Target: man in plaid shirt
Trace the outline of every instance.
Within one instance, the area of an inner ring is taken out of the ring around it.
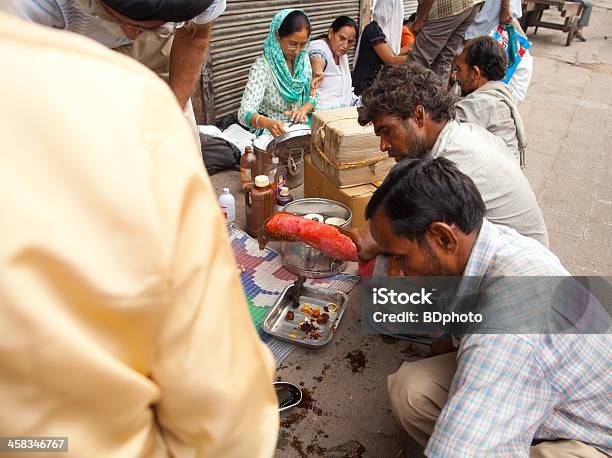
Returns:
[[[517,456],[548,457],[603,457],[612,453],[612,339],[609,315],[596,324],[605,331],[598,334],[515,334],[508,327],[495,334],[468,334],[461,339],[457,351],[402,365],[388,380],[389,394],[394,413],[404,427],[425,449],[428,457]],[[477,284],[479,293],[492,277],[564,277],[569,275],[554,255],[541,244],[506,227],[495,225],[483,218],[485,206],[473,182],[445,158],[401,161],[373,196],[366,210],[374,239],[389,258],[389,276],[463,276],[462,283]],[[498,289],[490,302],[504,300],[506,308],[520,312],[525,306],[525,291],[512,291],[512,281],[505,281],[506,290]]]
[[[410,27],[412,32],[416,37],[413,50],[411,55],[414,60],[424,66],[431,69],[439,75],[445,85],[449,82],[452,59],[462,43],[466,32],[472,23],[476,15],[481,9],[484,0],[420,0],[417,9],[415,20]]]

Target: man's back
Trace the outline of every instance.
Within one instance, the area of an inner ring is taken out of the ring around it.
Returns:
[[[505,227],[494,225],[485,220],[475,243],[464,273],[464,281],[477,289],[484,303],[478,308],[491,324],[487,331],[462,337],[457,357],[457,366],[448,400],[441,413],[428,446],[428,456],[444,456],[449,454],[465,456],[527,456],[532,440],[575,440],[592,445],[609,453],[612,449],[608,427],[612,419],[609,395],[612,383],[609,365],[612,358],[612,338],[607,329],[611,319],[596,305],[573,324],[588,323],[581,331],[589,334],[528,331],[534,324],[519,319],[524,309],[532,306],[547,310],[559,310],[568,305],[575,311],[587,311],[580,300],[584,295],[563,295],[547,288],[553,284],[575,292],[578,285],[549,250]],[[496,311],[503,307],[514,310],[514,320],[500,320]]]
[[[449,121],[441,132],[431,152],[433,157],[444,157],[454,162],[460,170],[473,180],[482,196],[486,206],[486,217],[492,222],[513,228],[523,235],[533,238],[548,247],[548,235],[542,212],[530,187],[517,162],[501,140],[477,125],[466,123],[460,124],[455,121]]]
[[[69,436],[69,451],[75,456],[269,456],[274,450],[279,417],[271,383],[273,364],[251,323],[239,279],[212,187],[202,168],[197,147],[173,95],[164,83],[137,63],[75,35],[30,25],[0,13],[0,52],[9,63],[0,74],[0,150],[0,194],[3,234],[0,244],[0,326],[1,430],[4,435],[41,436]]]
[[[455,106],[457,113],[457,118],[462,124],[466,122],[476,124],[484,128],[491,133],[497,136],[503,141],[510,152],[514,155],[518,163],[520,155],[517,135],[517,131],[510,107],[502,99],[491,92],[479,90],[478,89],[457,102]]]

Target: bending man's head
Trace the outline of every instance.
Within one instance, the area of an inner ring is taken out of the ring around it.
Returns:
[[[366,218],[370,220],[372,234],[382,253],[389,256],[389,276],[399,276],[462,275],[475,239],[481,227],[485,211],[485,205],[477,188],[470,178],[458,170],[452,162],[444,158],[404,161],[393,168],[381,186],[373,195],[366,209]]]
[[[498,81],[503,79],[506,73],[507,67],[507,61],[506,52],[498,42],[489,36],[485,36],[476,38],[467,42],[457,62],[456,69],[457,81],[461,87],[462,95],[466,96],[485,84],[490,81]]]
[[[104,5],[124,17],[139,23],[147,23],[158,22],[162,23],[171,22],[182,22],[190,20],[201,14],[209,8],[213,2],[212,0],[100,0]]]
[[[373,123],[376,134],[381,138],[380,149],[399,161],[407,157],[418,158],[425,156],[436,141],[432,133],[440,130],[433,127],[439,126],[454,118],[455,114],[452,97],[448,93],[445,86],[435,73],[414,62],[409,62],[403,65],[386,66],[380,71],[371,86],[362,93],[362,106],[358,108],[359,117],[358,122],[363,126]]]

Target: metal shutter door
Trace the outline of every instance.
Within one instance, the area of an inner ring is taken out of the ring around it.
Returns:
[[[326,32],[331,23],[337,16],[346,15],[359,22],[360,0],[312,1],[299,1],[283,0],[261,1],[228,0],[226,12],[215,22],[210,50],[210,64],[212,87],[208,92],[213,94],[214,106],[214,119],[207,122],[215,122],[224,116],[236,114],[248,76],[250,67],[262,51],[263,43],[268,33],[270,22],[275,13],[285,8],[296,8],[303,9],[311,20],[313,39]],[[211,112],[209,107],[206,112]]]

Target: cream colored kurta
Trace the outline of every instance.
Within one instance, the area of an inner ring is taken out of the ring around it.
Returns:
[[[273,361],[252,325],[214,191],[202,168],[196,143],[169,87],[136,62],[77,35],[29,24],[0,13],[0,53],[5,64],[0,75],[0,287],[0,436],[69,436],[70,457],[101,457],[172,456],[185,457],[261,457],[273,455],[278,428],[277,401],[272,387]]]

